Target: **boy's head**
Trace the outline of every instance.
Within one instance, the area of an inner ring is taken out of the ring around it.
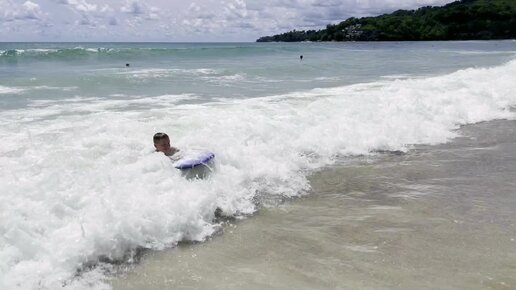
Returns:
[[[171,149],[169,136],[165,133],[157,133],[153,136],[153,140],[156,151],[162,152],[166,154],[170,152]]]

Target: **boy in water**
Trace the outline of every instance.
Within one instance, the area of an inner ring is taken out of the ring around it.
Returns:
[[[167,156],[171,156],[178,152],[180,150],[178,149],[170,146],[170,141],[169,136],[165,133],[156,133],[153,137],[154,146],[155,146],[157,152],[162,152]]]

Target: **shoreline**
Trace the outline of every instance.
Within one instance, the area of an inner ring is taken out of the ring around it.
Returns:
[[[227,279],[247,281],[252,277],[238,269],[267,273],[268,285],[312,285],[303,269],[290,269],[288,273],[274,260],[280,260],[288,266],[302,264],[322,266],[306,270],[335,285],[349,285],[338,277],[358,274],[353,267],[344,271],[339,263],[362,267],[358,254],[389,257],[389,249],[376,242],[393,232],[420,232],[411,220],[423,225],[433,222],[412,209],[433,202],[429,216],[441,216],[450,202],[442,196],[430,199],[442,188],[423,179],[439,173],[435,154],[416,156],[427,162],[414,162],[412,154],[390,156],[393,151],[407,152],[415,144],[438,144],[456,136],[457,125],[514,116],[507,108],[516,103],[511,84],[516,72],[513,41],[505,42],[306,44],[179,45],[171,44],[111,45],[7,44],[5,75],[9,86],[3,88],[2,133],[5,145],[2,149],[5,174],[1,174],[3,213],[2,265],[6,270],[0,281],[4,288],[77,288],[108,289],[112,273],[133,263],[140,265],[164,252],[144,254],[141,264],[136,248],[160,250],[172,248],[181,240],[203,241],[212,237],[207,249],[220,255],[196,253],[196,261],[188,261],[188,270],[208,282],[210,260],[220,261],[213,268],[232,272]],[[155,154],[149,137],[156,131],[168,132],[179,148],[204,148],[217,153],[218,173],[205,182],[192,182],[182,177],[165,156]],[[213,236],[220,224],[213,214],[218,206],[226,216],[245,215],[249,219],[228,222],[226,236]],[[180,270],[187,267],[174,255],[165,267],[177,278],[189,276]],[[447,174],[456,184],[470,165]],[[493,224],[477,235],[500,237]],[[504,208],[509,203],[498,195],[490,206]],[[442,161],[442,167],[455,162],[454,151],[446,149],[449,160]],[[310,179],[315,186],[311,197],[296,198],[310,189]],[[488,202],[481,195],[473,208],[484,208]],[[498,225],[502,217],[496,212],[489,215]],[[271,255],[267,264],[257,264],[264,255]],[[465,208],[452,202],[451,212]],[[489,185],[498,190],[506,180]],[[184,285],[197,286],[196,281],[183,280]],[[236,234],[243,236],[240,243],[233,243]],[[335,155],[344,160],[333,166]],[[472,192],[487,188],[480,183]],[[237,253],[247,261],[234,260]],[[195,244],[193,251],[206,247]],[[257,208],[269,207],[254,215]],[[410,248],[420,240],[408,242]],[[507,167],[505,160],[495,161]],[[443,239],[449,238],[443,228]]]
[[[355,158],[351,165],[328,168],[311,176],[312,194],[285,203],[275,208],[262,209],[247,219],[227,224],[222,235],[218,235],[203,243],[182,243],[176,248],[160,252],[153,252],[143,257],[141,263],[128,267],[133,268],[112,280],[113,289],[171,288],[234,289],[245,287],[251,289],[269,288],[278,289],[296,288],[341,289],[371,288],[378,289],[482,289],[486,288],[509,289],[516,286],[516,269],[510,266],[516,255],[516,232],[515,219],[516,197],[510,195],[515,184],[511,177],[516,170],[516,156],[516,121],[497,120],[460,127],[461,136],[446,144],[417,146],[406,154],[381,154],[377,156]]]

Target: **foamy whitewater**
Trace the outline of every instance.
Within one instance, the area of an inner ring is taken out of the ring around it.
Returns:
[[[265,206],[273,206],[282,200],[306,194],[310,187],[307,177],[313,172],[352,156],[383,151],[408,151],[413,144],[434,144],[451,141],[460,125],[495,119],[515,119],[511,107],[516,106],[516,43],[502,42],[319,44],[113,44],[66,44],[31,44],[0,44],[0,65],[0,236],[0,289],[108,289],[107,280],[112,262],[131,263],[138,248],[159,250],[175,246],[180,241],[203,241],[221,229],[213,214],[218,207],[225,216],[245,217]],[[214,172],[206,179],[185,179],[165,155],[153,152],[152,135],[159,131],[168,132],[175,147],[207,149],[216,154]]]

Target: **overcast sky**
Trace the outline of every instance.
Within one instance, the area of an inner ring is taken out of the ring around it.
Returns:
[[[164,41],[168,42],[189,41],[253,41],[261,36],[281,33],[294,29],[319,29],[330,23],[337,23],[351,16],[359,17],[377,15],[400,9],[412,9],[428,5],[438,6],[454,1],[446,0],[224,0],[194,0],[190,1],[180,0],[0,0],[0,41]]]

